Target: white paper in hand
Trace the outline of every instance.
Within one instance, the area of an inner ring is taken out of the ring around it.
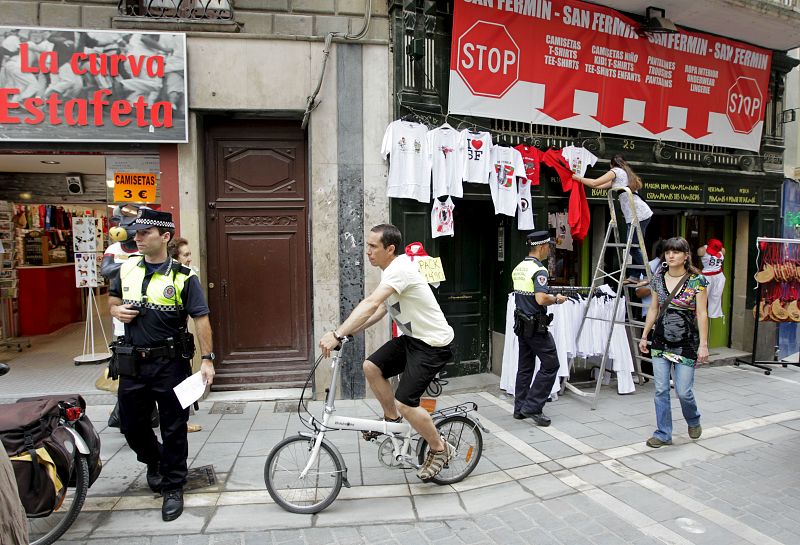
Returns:
[[[190,376],[175,387],[174,390],[179,402],[184,409],[188,407],[202,396],[205,390],[205,384],[203,380],[201,372],[198,372]]]

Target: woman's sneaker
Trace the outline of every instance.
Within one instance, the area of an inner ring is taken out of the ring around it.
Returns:
[[[435,477],[452,458],[455,454],[455,448],[442,438],[446,449],[437,452],[429,448],[426,459],[422,467],[418,470],[417,475],[421,480],[427,480]]]
[[[374,431],[362,431],[362,435],[363,439],[367,441],[371,441],[375,440],[380,436],[384,434],[382,432]],[[395,419],[388,418],[384,416],[384,417],[377,420],[395,423],[400,423],[403,421],[401,416]]]

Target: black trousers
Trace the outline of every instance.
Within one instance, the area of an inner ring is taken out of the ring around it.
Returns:
[[[537,333],[532,336],[519,336],[519,359],[515,390],[515,413],[537,414],[541,412],[555,382],[559,368],[559,363],[554,340],[551,333]],[[541,360],[541,366],[531,386],[531,381],[535,368],[536,356]]]
[[[160,471],[164,490],[182,488],[186,484],[188,448],[187,427],[189,409],[182,409],[172,388],[189,376],[188,362],[179,359],[155,358],[141,361],[139,376],[134,378],[121,375],[118,393],[118,401],[120,408],[121,429],[130,447],[137,455],[137,460],[146,464],[159,463]],[[151,428],[151,415],[157,402],[160,421],[161,444]]]

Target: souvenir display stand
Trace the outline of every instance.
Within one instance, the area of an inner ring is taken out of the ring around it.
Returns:
[[[756,360],[756,352],[759,327],[759,323],[763,321],[800,323],[800,310],[797,305],[800,294],[800,240],[762,237],[757,237],[758,265],[758,272],[755,276],[757,283],[754,313],[755,318],[752,353],[750,358],[737,358],[735,365],[742,363],[763,369],[766,375],[772,374],[769,365],[781,364],[784,368],[790,365],[800,365],[795,362],[782,361],[778,359],[778,348],[776,347],[773,360]]]

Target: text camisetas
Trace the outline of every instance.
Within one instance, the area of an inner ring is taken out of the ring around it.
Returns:
[[[18,88],[0,88],[0,124],[20,124],[37,125],[47,121],[50,125],[87,126],[103,126],[107,117],[115,127],[124,127],[134,123],[137,127],[173,128],[173,105],[168,101],[154,102],[151,106],[141,95],[134,101],[122,99],[109,101],[112,91],[108,89],[98,89],[85,98],[72,98],[66,99],[54,91],[47,98],[29,97],[17,103],[11,99],[22,91]],[[149,77],[164,78],[164,56],[135,56],[76,53],[62,66],[55,51],[41,53],[38,62],[30,62],[27,42],[20,46],[21,73],[58,74],[60,70],[70,70],[77,75],[85,74],[119,76],[121,66],[127,65],[134,76],[144,71]],[[88,67],[81,66],[84,61],[89,61]]]

